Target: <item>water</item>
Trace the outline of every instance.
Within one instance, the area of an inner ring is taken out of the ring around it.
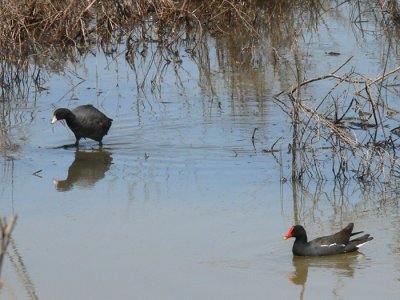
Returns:
[[[217,50],[220,45],[210,38],[210,71],[201,70],[187,54],[179,66],[168,65],[154,90],[148,80],[142,90],[137,85],[146,75],[146,60],[135,73],[126,63],[123,54],[112,60],[97,53],[97,57],[89,56],[76,65],[68,64],[62,74],[50,73],[43,92],[31,94],[24,105],[15,105],[8,119],[11,125],[1,141],[8,141],[2,151],[1,215],[18,214],[18,221],[3,269],[3,297],[9,299],[319,299],[397,299],[400,289],[399,210],[396,190],[384,189],[383,185],[359,186],[354,181],[338,183],[330,180],[323,182],[306,181],[301,185],[281,178],[291,179],[290,156],[286,153],[291,133],[289,119],[272,100],[272,96],[283,88],[291,86],[291,67],[285,70],[283,65],[277,73],[268,62],[264,68],[245,65],[221,64]],[[324,19],[328,23],[307,39],[303,46],[305,65],[310,76],[327,73],[343,62],[348,55],[355,55],[352,64],[359,72],[380,73],[379,55],[370,45],[374,40],[357,40],[351,23],[332,14]],[[284,241],[283,236],[297,220],[306,227],[310,238],[330,233],[354,221],[356,231],[363,230],[376,238],[359,253],[323,258],[292,258],[292,240]],[[75,141],[67,126],[49,124],[55,107],[73,107],[86,103],[93,104],[115,120],[101,150],[92,140],[82,140],[79,149],[58,147]],[[281,137],[275,148],[282,152],[264,153]],[[340,56],[327,56],[325,51],[342,51]],[[148,73],[150,78],[157,74],[153,65]],[[252,143],[254,128],[258,128]]]

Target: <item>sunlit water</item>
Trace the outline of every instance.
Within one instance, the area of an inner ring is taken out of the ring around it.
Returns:
[[[234,67],[229,74],[221,74],[216,62],[215,54],[211,53],[215,95],[201,87],[198,68],[187,56],[178,68],[181,84],[176,78],[173,65],[167,67],[159,89],[152,91],[148,85],[142,91],[137,89],[135,74],[125,62],[123,54],[110,63],[101,56],[87,58],[61,75],[53,75],[46,85],[48,89],[29,101],[27,107],[16,107],[12,139],[19,147],[2,158],[1,215],[17,214],[19,219],[3,270],[3,297],[10,299],[165,299],[374,299],[380,297],[397,300],[400,290],[400,242],[398,201],[371,193],[368,197],[356,187],[346,185],[344,195],[338,195],[338,188],[330,181],[300,188],[280,178],[290,178],[289,159],[286,153],[290,137],[290,121],[270,99],[285,83],[279,82],[279,76],[268,69],[251,70],[259,79],[250,82],[263,87],[256,88],[240,78],[249,75],[243,70]],[[347,56],[354,55],[353,65],[363,72],[379,73],[378,57],[366,45],[372,42],[368,39],[356,44],[350,23],[327,17],[331,25],[328,35],[325,28],[310,38],[304,51],[312,56],[309,74],[327,73],[342,63]],[[281,238],[295,221],[295,213],[307,229],[311,238],[337,230],[351,222],[355,222],[355,230],[363,230],[375,237],[360,253],[320,259],[293,259],[291,254],[292,240],[285,241]],[[58,147],[75,141],[67,126],[49,124],[52,113],[56,107],[72,107],[90,102],[115,120],[102,149],[92,140],[82,140],[80,149]],[[271,147],[280,136],[285,138],[274,147],[283,151],[272,154],[261,151]],[[239,94],[232,94],[230,84],[241,86]],[[326,56],[327,51],[341,51],[342,56]],[[299,195],[297,204],[293,201],[296,190]],[[76,71],[83,81],[72,75]],[[237,80],[227,81],[224,75]]]

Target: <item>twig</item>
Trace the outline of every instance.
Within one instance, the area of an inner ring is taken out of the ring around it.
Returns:
[[[376,83],[399,71],[400,70],[400,66],[396,68],[377,78],[368,84],[370,86]],[[360,94],[364,89],[365,91],[366,87],[365,85],[363,88],[355,92],[357,93],[354,94]]]
[[[278,142],[278,141],[282,139],[282,137],[279,137],[274,143],[271,147],[272,148],[266,149],[261,150],[265,153],[270,153],[279,152],[279,150],[275,150],[274,147]]]
[[[258,127],[254,128],[252,136],[252,141],[254,144],[255,136],[255,132],[259,129],[257,128]]]

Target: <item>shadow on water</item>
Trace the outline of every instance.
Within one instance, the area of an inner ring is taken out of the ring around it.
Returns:
[[[54,180],[53,183],[58,192],[64,192],[69,191],[76,186],[83,188],[88,188],[92,187],[100,180],[104,178],[105,174],[109,169],[112,163],[112,157],[111,152],[101,149],[89,151],[78,150],[75,153],[75,158],[68,170],[67,178],[64,180]]]
[[[325,257],[304,257],[294,256],[292,261],[295,271],[290,275],[289,279],[293,284],[302,286],[302,288],[299,299],[304,299],[305,287],[308,278],[309,268],[320,269],[331,269],[336,272],[340,273],[341,277],[346,277],[350,278],[354,277],[355,270],[360,268],[360,259],[366,259],[366,256],[359,252],[345,254]]]

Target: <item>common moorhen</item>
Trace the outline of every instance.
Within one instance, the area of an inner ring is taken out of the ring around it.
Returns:
[[[292,226],[289,231],[284,237],[284,239],[295,237],[296,239],[293,245],[292,251],[295,256],[322,256],[338,254],[356,251],[362,246],[373,239],[368,233],[352,240],[349,238],[364,231],[352,232],[355,223],[349,223],[344,229],[332,235],[317,238],[308,242],[306,232],[303,226],[299,225]]]
[[[111,126],[113,120],[91,105],[85,105],[79,106],[72,110],[72,111],[66,108],[60,108],[54,111],[53,116],[51,122],[53,124],[58,121],[65,119],[68,126],[72,131],[76,137],[76,141],[75,146],[79,146],[79,140],[82,138],[89,138],[98,142],[101,146],[103,137],[107,134]]]

